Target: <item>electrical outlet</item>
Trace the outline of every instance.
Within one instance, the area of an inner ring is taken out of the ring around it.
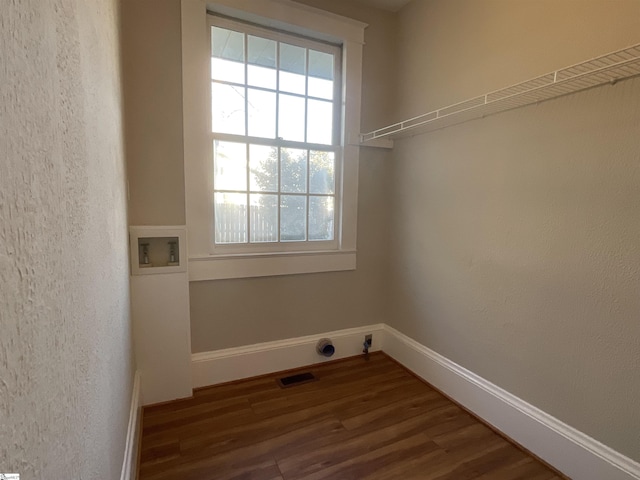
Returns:
[[[372,334],[367,334],[369,335],[365,335],[365,342],[370,348],[372,345]]]

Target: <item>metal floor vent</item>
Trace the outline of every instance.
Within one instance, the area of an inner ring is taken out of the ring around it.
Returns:
[[[306,372],[281,378],[277,380],[277,382],[281,388],[287,388],[318,380],[311,372]]]

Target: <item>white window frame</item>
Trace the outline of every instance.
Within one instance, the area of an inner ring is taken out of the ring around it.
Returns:
[[[357,205],[361,92],[362,49],[366,24],[287,0],[217,0],[211,3],[204,0],[182,0],[182,53],[184,150],[186,211],[188,235],[189,279],[193,281],[349,270],[356,268]],[[209,20],[208,11],[263,26],[342,45],[342,91],[340,119],[341,130],[338,149],[342,158],[341,171],[336,173],[336,202],[341,206],[335,227],[336,243],[334,247],[322,249],[268,252],[220,253],[211,249],[213,242],[213,203],[212,190],[213,168],[211,139],[210,66]]]

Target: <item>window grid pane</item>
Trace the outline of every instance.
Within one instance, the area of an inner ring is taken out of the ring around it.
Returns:
[[[278,148],[274,147],[258,145],[250,145],[249,154],[249,167],[251,175],[249,184],[251,192],[279,192],[279,187]]]
[[[309,240],[313,241],[332,240],[334,235],[334,198],[331,196],[309,196],[309,231],[308,236]]]
[[[309,185],[310,193],[315,194],[333,194],[335,191],[335,156],[333,152],[321,151],[310,151],[309,156]]]
[[[334,239],[335,204],[334,181],[335,152],[270,147],[263,145],[216,141],[214,146],[215,156],[215,213],[216,244],[223,244],[330,241]]]
[[[224,244],[243,243],[247,243],[247,229],[246,214],[247,210],[246,195],[241,193],[215,193],[215,225],[216,243]]]
[[[214,188],[215,244],[257,244],[262,243],[334,241],[335,201],[335,152],[310,149],[304,143],[333,145],[334,79],[334,55],[310,48],[212,26],[212,128],[215,139],[217,133],[239,138],[233,142],[214,140]],[[299,143],[301,148],[256,144],[259,137],[271,139],[278,144],[282,141]]]
[[[280,242],[295,241],[305,241],[307,237],[306,233],[307,229],[307,209],[306,205],[308,197],[300,195],[281,195],[280,212],[281,219],[280,238]]]
[[[281,167],[280,178],[282,179],[281,190],[284,193],[307,193],[307,183],[308,172],[307,165],[308,151],[299,149],[281,148]]]
[[[253,137],[274,138],[276,133],[275,124],[272,120],[276,117],[276,93],[252,88],[248,88],[248,135]]]
[[[266,194],[250,194],[250,221],[251,243],[278,242],[278,195]]]
[[[244,135],[245,131],[245,88],[242,86],[230,85],[217,82],[212,82],[212,128],[213,132],[240,135]]]

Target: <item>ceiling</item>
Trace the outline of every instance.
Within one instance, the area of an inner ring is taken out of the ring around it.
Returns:
[[[356,0],[360,3],[365,4],[369,6],[378,8],[394,12],[396,12],[412,0]]]

